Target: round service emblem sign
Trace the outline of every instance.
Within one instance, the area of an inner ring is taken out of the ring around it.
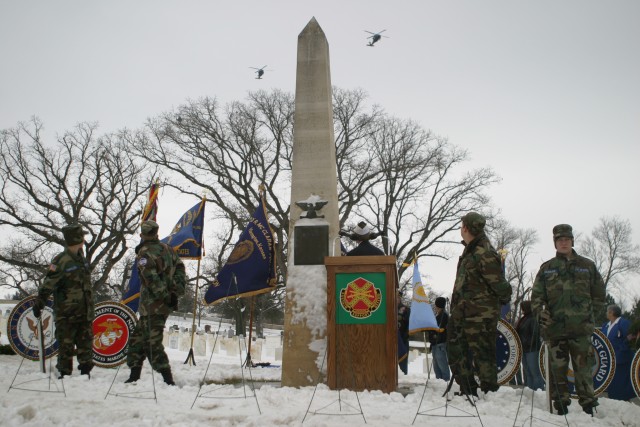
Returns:
[[[606,390],[613,378],[616,367],[615,354],[611,343],[600,329],[596,328],[591,337],[591,342],[594,349],[595,364],[592,369],[592,373],[594,389],[594,394],[597,396]],[[573,398],[577,397],[575,389],[575,375],[570,361],[567,374],[568,386],[569,391]],[[546,374],[544,366],[545,348],[544,346],[540,349],[539,358],[539,364],[542,375],[546,382]]]
[[[496,351],[497,373],[498,384],[502,385],[507,384],[515,375],[520,367],[523,352],[521,343],[516,331],[510,324],[502,319],[500,319],[497,326]]]
[[[20,301],[13,309],[10,314],[8,319],[7,336],[12,349],[17,353],[30,360],[39,361],[39,344],[38,329],[37,325],[38,321],[33,314],[33,307],[37,297],[31,296]],[[55,324],[53,312],[53,300],[49,299],[45,307],[41,312],[42,331],[44,338],[44,347],[45,359],[54,356],[58,350],[58,343],[55,337]]]
[[[632,385],[636,395],[640,397],[640,351],[637,351],[633,359],[631,364],[631,368],[630,372]]]
[[[137,320],[134,312],[126,306],[117,302],[110,301],[97,304],[95,310],[95,317],[93,321],[93,357],[94,363],[98,366],[108,368],[118,366],[126,361],[127,350],[129,341]]]

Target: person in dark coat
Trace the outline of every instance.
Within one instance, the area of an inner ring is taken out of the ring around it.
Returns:
[[[627,338],[630,326],[630,322],[622,317],[620,307],[616,305],[610,305],[607,309],[607,317],[610,321],[602,325],[601,331],[607,336],[614,349],[616,364],[616,368],[613,379],[606,390],[609,398],[619,400],[627,401],[635,396],[630,374],[631,368],[631,364],[634,354],[630,347],[630,344]]]
[[[358,246],[348,252],[346,256],[368,256],[385,255],[383,251],[370,243],[370,240],[378,236],[378,234],[372,232],[365,222],[360,222],[355,228],[353,232],[349,237],[353,240],[359,242]]]
[[[410,307],[403,302],[401,293],[398,291],[398,364],[402,372],[406,375],[408,374],[408,363],[409,341],[409,331]]]
[[[520,305],[523,315],[518,321],[516,325],[516,330],[522,344],[523,351],[522,366],[524,374],[525,386],[533,390],[544,389],[544,381],[540,371],[538,358],[541,346],[540,333],[540,327],[534,315],[532,314],[531,301],[523,301]]]
[[[435,301],[436,321],[441,331],[429,331],[429,336],[430,346],[434,370],[437,379],[442,379],[446,381],[450,381],[450,373],[447,355],[447,328],[449,317],[449,315],[445,309],[446,303],[446,299],[443,297],[438,297]]]

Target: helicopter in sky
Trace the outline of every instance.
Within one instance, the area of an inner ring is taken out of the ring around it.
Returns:
[[[386,29],[375,33],[366,30],[363,30],[367,33],[371,34],[371,36],[367,37],[367,39],[371,39],[366,46],[373,47],[376,42],[380,41],[382,37],[389,38],[388,36],[384,36],[380,33],[382,33],[387,30]]]
[[[249,68],[254,69],[257,75],[256,79],[262,79],[262,77],[264,74],[267,65],[264,66],[260,68],[253,67],[249,67]]]

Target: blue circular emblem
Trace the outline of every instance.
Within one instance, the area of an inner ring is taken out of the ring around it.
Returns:
[[[640,397],[640,351],[637,351],[633,359],[631,364],[631,368],[630,372],[632,385],[636,395]]]
[[[7,336],[12,349],[17,353],[30,360],[39,361],[39,352],[37,320],[33,313],[33,306],[37,297],[31,296],[20,301],[13,309],[10,314],[8,319]],[[58,350],[58,343],[55,337],[55,324],[53,312],[53,300],[50,298],[41,313],[42,329],[44,340],[44,345],[45,359],[54,356]]]
[[[507,384],[516,374],[520,367],[523,352],[521,343],[516,331],[510,324],[502,319],[500,319],[497,326],[496,350],[497,376],[498,383],[501,385]]]
[[[612,380],[615,373],[616,366],[615,355],[613,348],[610,342],[601,330],[596,328],[591,337],[591,341],[594,351],[595,363],[592,369],[594,392],[596,396],[604,392]],[[568,388],[572,397],[576,398],[577,396],[575,389],[575,378],[571,363],[567,372]],[[540,351],[539,356],[539,364],[542,375],[546,382],[546,372],[544,366],[545,347],[543,346]]]

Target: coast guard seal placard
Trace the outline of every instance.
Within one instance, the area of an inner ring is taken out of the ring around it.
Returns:
[[[640,351],[637,351],[633,359],[631,364],[631,368],[630,372],[632,385],[636,395],[640,397]]]
[[[117,302],[110,301],[97,304],[95,310],[95,317],[93,321],[93,358],[95,365],[108,368],[117,366],[125,362],[126,358],[129,340],[137,321],[136,317],[134,312],[126,306]]]
[[[612,380],[615,373],[616,366],[615,355],[612,345],[605,335],[597,327],[591,337],[591,342],[594,350],[595,364],[592,369],[594,392],[596,396],[604,392]],[[577,397],[575,389],[575,378],[571,363],[567,372],[568,388],[572,397]],[[539,356],[539,364],[542,375],[546,382],[546,373],[544,367],[545,347],[543,346],[540,351]]]
[[[522,345],[515,329],[507,322],[500,318],[497,327],[496,349],[497,375],[498,384],[502,385],[507,384],[517,372],[520,367],[521,360],[523,354]]]
[[[31,296],[20,301],[13,309],[9,315],[7,329],[7,336],[12,349],[17,353],[30,360],[39,361],[38,336],[37,320],[33,313],[33,307],[37,297]],[[44,337],[44,347],[45,359],[54,356],[58,350],[58,343],[55,338],[55,325],[53,313],[53,300],[49,299],[41,312],[42,330]]]

